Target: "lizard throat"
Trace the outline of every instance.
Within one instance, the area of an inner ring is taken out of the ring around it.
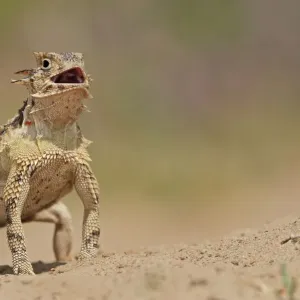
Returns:
[[[49,140],[59,148],[71,150],[77,148],[77,133],[76,124],[80,116],[85,109],[82,100],[84,91],[79,89],[62,94],[50,96],[42,98],[33,98],[35,103],[30,113],[30,115],[34,122],[35,132],[36,136],[43,139]]]
[[[82,72],[81,68],[77,67],[70,69],[52,77],[51,80],[53,82],[57,84],[79,84],[84,83],[85,79],[83,72]]]

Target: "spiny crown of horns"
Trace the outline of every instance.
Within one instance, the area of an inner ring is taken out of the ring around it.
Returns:
[[[76,89],[85,90],[87,99],[91,97],[88,91],[89,85],[92,80],[91,76],[85,72],[83,53],[71,52],[65,52],[61,53],[51,52],[34,52],[37,64],[37,68],[27,69],[16,72],[15,74],[23,75],[27,76],[19,80],[12,80],[12,83],[21,84],[26,86],[32,96],[37,98],[51,96],[67,92]]]

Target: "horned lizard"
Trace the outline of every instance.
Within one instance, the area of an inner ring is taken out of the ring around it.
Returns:
[[[68,52],[63,53],[47,52],[34,52],[38,67],[17,72],[26,76],[19,80],[13,80],[12,82],[25,85],[29,93],[28,99],[24,105],[21,119],[18,125],[15,124],[18,117],[14,118],[8,125],[2,127],[0,142],[0,194],[5,211],[6,226],[8,243],[12,254],[13,274],[34,274],[33,269],[28,257],[22,222],[31,221],[49,221],[55,223],[63,223],[54,221],[53,216],[57,218],[57,214],[66,221],[63,230],[53,237],[58,242],[65,243],[61,255],[67,254],[69,247],[68,243],[71,234],[69,213],[65,206],[59,200],[71,191],[74,186],[84,206],[84,210],[81,248],[78,259],[86,259],[94,256],[98,253],[100,232],[99,217],[99,189],[97,180],[89,164],[91,160],[87,148],[90,143],[83,135],[78,124],[78,120],[85,108],[83,101],[92,97],[89,91],[91,77],[85,72],[83,54]]]

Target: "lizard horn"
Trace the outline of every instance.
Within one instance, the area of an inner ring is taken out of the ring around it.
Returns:
[[[11,83],[14,83],[24,85],[28,84],[28,81],[30,74],[31,76],[34,70],[32,69],[23,69],[25,70],[21,70],[14,73],[18,75],[23,75],[28,76],[22,79],[16,80],[11,80]]]
[[[27,83],[26,80],[27,79],[23,79],[17,80],[11,79],[11,83],[25,85]]]
[[[21,70],[14,73],[15,74],[25,75],[28,76],[32,74],[33,70],[34,69],[23,69],[25,70]]]

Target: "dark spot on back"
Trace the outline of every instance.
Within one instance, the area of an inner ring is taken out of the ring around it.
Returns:
[[[18,114],[8,123],[4,125],[2,129],[0,131],[0,135],[4,134],[10,126],[11,127],[16,128],[22,126],[24,118],[24,114],[23,114],[28,102],[28,100],[27,98],[24,102],[23,100],[23,106],[18,110]],[[34,103],[31,104],[34,105]]]

